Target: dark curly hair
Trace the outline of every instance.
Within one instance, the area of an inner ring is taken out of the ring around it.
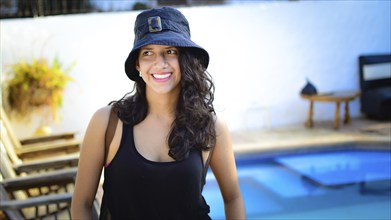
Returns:
[[[215,113],[213,105],[214,95],[214,85],[210,75],[201,64],[200,60],[196,57],[194,49],[188,48],[178,48],[179,52],[179,59],[181,74],[181,91],[176,108],[175,119],[172,124],[168,139],[169,151],[169,156],[176,160],[182,160],[187,158],[191,149],[210,150],[214,145],[216,140],[215,123]],[[146,83],[141,79],[135,82],[133,90],[118,101],[114,101],[110,103],[120,119],[126,124],[135,125],[141,122],[146,118],[148,111],[148,106],[146,98]]]

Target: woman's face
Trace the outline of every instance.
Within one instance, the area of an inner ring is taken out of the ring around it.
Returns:
[[[138,60],[136,67],[138,71],[142,73],[142,77],[146,84],[148,89],[152,89],[155,93],[164,94],[180,90],[180,85],[181,75],[179,63],[179,52],[177,48],[172,46],[160,45],[148,45],[141,48],[139,53]]]

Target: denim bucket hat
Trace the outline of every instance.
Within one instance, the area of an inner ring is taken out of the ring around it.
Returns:
[[[207,68],[209,61],[209,56],[207,51],[193,42],[190,38],[190,30],[188,21],[180,11],[171,7],[163,7],[161,8],[152,9],[141,12],[136,19],[134,29],[135,36],[133,48],[125,62],[125,71],[127,75],[131,80],[135,81],[140,80],[139,73],[136,69],[136,62],[138,55],[139,49],[144,46],[151,44],[175,46],[176,47],[183,47],[191,49],[192,53],[198,58],[205,69]]]

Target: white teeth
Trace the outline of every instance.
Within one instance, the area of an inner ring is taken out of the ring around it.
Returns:
[[[154,78],[161,79],[167,78],[172,74],[168,73],[166,74],[153,74]]]

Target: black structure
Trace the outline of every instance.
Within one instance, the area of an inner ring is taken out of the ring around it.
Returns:
[[[361,98],[361,112],[365,114],[367,117],[380,120],[391,120],[391,54],[377,54],[375,55],[363,55],[359,57],[359,72],[360,78]]]

